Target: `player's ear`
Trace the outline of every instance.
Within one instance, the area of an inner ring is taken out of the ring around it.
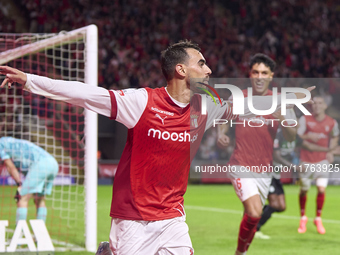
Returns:
[[[186,66],[183,64],[177,64],[175,68],[175,74],[183,78],[184,77],[185,77],[187,73],[186,70]]]
[[[271,72],[270,79],[271,82],[274,76],[274,72]]]

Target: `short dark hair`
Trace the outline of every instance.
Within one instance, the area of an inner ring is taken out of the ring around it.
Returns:
[[[194,49],[198,51],[202,51],[201,50],[198,45],[188,40],[183,40],[171,45],[165,50],[161,52],[161,66],[162,72],[164,76],[167,81],[171,80],[174,76],[175,70],[175,66],[180,63],[182,63],[182,64],[186,62],[189,56],[186,50],[186,49],[190,48]]]
[[[325,97],[320,94],[317,92],[314,93],[316,94],[312,94],[312,98],[319,98],[323,99],[324,102],[326,102]]]
[[[262,63],[266,66],[269,67],[273,73],[276,66],[276,65],[275,61],[273,59],[266,55],[261,53],[258,53],[251,57],[249,64],[249,68],[251,69],[255,64],[259,64]]]

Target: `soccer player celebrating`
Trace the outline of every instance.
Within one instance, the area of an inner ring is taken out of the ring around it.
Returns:
[[[333,160],[333,150],[337,147],[339,136],[338,122],[326,114],[327,105],[321,96],[315,96],[313,99],[314,103],[312,107],[313,114],[309,116],[302,116],[299,121],[298,135],[305,140],[316,145],[329,148],[329,152],[317,150],[309,150],[302,148],[300,152],[300,158],[302,169],[300,173],[300,185],[301,185],[299,197],[300,212],[301,216],[300,223],[298,230],[299,233],[306,233],[306,224],[308,220],[307,216],[305,214],[305,208],[307,197],[307,193],[311,185],[311,180],[316,178],[316,186],[318,192],[316,202],[317,206],[316,211],[316,217],[313,223],[316,225],[318,233],[323,234],[326,232],[321,219],[321,214],[325,198],[325,190],[328,183],[329,169],[329,165]]]
[[[165,87],[154,89],[146,88],[134,90],[115,91],[89,85],[78,82],[54,80],[44,77],[25,73],[9,67],[0,66],[0,74],[7,75],[1,86],[15,82],[25,85],[24,89],[31,92],[84,107],[88,109],[117,120],[129,128],[127,142],[120,161],[114,181],[110,216],[112,216],[110,236],[110,248],[114,254],[138,254],[142,255],[157,254],[193,254],[193,249],[185,220],[184,201],[183,196],[186,190],[190,165],[190,161],[197,150],[205,130],[212,126],[214,119],[224,118],[228,119],[233,118],[231,103],[223,102],[217,106],[205,95],[194,94],[190,85],[190,80],[197,79],[202,83],[207,83],[211,72],[198,46],[188,41],[182,41],[168,47],[161,55],[161,68],[167,82]],[[258,97],[253,100],[261,109],[268,109],[271,105],[272,97]],[[207,115],[201,115],[201,102],[203,96],[205,96]],[[303,93],[289,94],[289,98],[305,98]],[[245,117],[254,116],[245,105]],[[190,120],[195,117],[195,121]]]
[[[58,164],[54,157],[38,146],[28,141],[20,139],[16,139],[11,137],[0,137],[0,157],[4,162],[8,172],[19,186],[15,198],[17,202],[16,223],[19,220],[26,220],[28,203],[31,198],[34,198],[34,202],[36,206],[37,214],[37,218],[46,221],[47,211],[45,200],[45,195],[50,195],[52,191],[53,181],[57,175],[58,171]],[[21,178],[18,169],[19,167],[25,176],[24,182],[21,182]]]
[[[273,115],[261,116],[251,119],[252,125],[235,125],[235,148],[228,164],[235,166],[238,172],[229,174],[236,193],[244,207],[244,215],[240,225],[237,249],[235,254],[245,254],[253,238],[256,231],[256,227],[261,217],[262,211],[262,207],[266,201],[272,179],[269,173],[262,173],[262,166],[272,166],[273,144],[279,124],[283,121],[287,122],[282,128],[282,133],[286,140],[291,141],[295,140],[296,132],[296,128],[290,125],[296,124],[284,119],[296,119],[293,109],[289,109],[286,117],[276,113],[275,118]],[[253,95],[258,95],[263,96],[268,95],[272,95],[272,91],[268,89],[270,83],[274,75],[275,63],[271,58],[266,55],[258,53],[253,56],[250,61],[250,75],[253,91]],[[219,128],[219,137],[218,142],[220,146],[227,146],[229,139],[225,134],[227,130],[226,126]],[[246,173],[246,176],[240,172],[243,167],[255,167],[259,168],[257,172]],[[242,123],[242,120],[250,120],[240,116],[235,123]],[[265,212],[275,210],[268,205]],[[254,127],[258,121],[264,121],[264,125],[257,124],[257,127]],[[279,119],[280,121],[272,122],[267,119]],[[247,90],[243,90],[244,96],[247,97]]]

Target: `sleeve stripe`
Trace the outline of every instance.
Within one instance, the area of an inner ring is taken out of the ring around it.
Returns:
[[[111,115],[110,119],[116,119],[117,115],[117,103],[115,95],[113,91],[111,90],[109,90],[110,97],[111,101]]]
[[[232,107],[228,107],[227,111],[225,113],[225,118],[228,120],[237,119],[238,117],[238,115],[233,115],[233,109]]]

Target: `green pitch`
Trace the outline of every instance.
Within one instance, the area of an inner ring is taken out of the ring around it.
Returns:
[[[254,239],[250,248],[248,254],[260,255],[267,254],[287,255],[296,254],[339,254],[340,250],[340,218],[339,214],[340,208],[339,198],[340,186],[329,186],[327,189],[326,200],[323,212],[324,225],[327,231],[325,235],[318,234],[315,227],[312,222],[315,215],[315,207],[316,191],[314,187],[309,191],[306,210],[309,221],[307,225],[307,233],[298,235],[297,230],[299,223],[298,194],[299,186],[287,185],[285,187],[287,209],[285,213],[277,213],[263,226],[262,231],[266,234],[271,236],[271,240],[264,240]],[[189,226],[189,232],[192,240],[196,255],[217,255],[234,254],[236,246],[238,230],[242,215],[242,205],[236,196],[231,185],[189,185],[185,198],[185,208],[187,216],[187,222]],[[112,188],[109,186],[98,186],[98,242],[108,240],[110,224],[109,212]],[[92,254],[81,252],[74,252],[70,253],[55,253],[60,255],[73,254]]]
[[[267,254],[287,255],[296,254],[339,254],[340,250],[340,218],[339,214],[340,208],[339,198],[340,186],[329,186],[327,189],[326,199],[322,217],[326,231],[325,235],[318,234],[313,223],[313,219],[315,215],[316,188],[313,186],[308,195],[306,212],[309,219],[307,226],[307,233],[298,235],[297,230],[299,223],[298,194],[299,186],[287,185],[284,187],[286,195],[287,210],[283,213],[275,213],[272,218],[263,226],[262,231],[265,234],[271,236],[271,240],[263,240],[255,239],[250,247],[248,254],[260,255]],[[196,255],[205,255],[234,254],[236,246],[238,230],[242,215],[242,205],[236,196],[231,185],[189,185],[185,198],[185,208],[187,216],[187,223],[189,226],[189,232],[192,240]],[[109,213],[111,200],[112,186],[98,186],[98,243],[101,241],[108,241],[110,226],[110,220]],[[83,246],[85,240],[81,230],[75,237],[75,244]],[[80,252],[56,252],[55,255],[67,255],[94,254],[82,251]],[[80,213],[84,208],[79,208]],[[34,213],[34,206],[31,208]]]
[[[280,213],[274,213],[272,218],[261,229],[264,234],[271,236],[271,240],[264,240],[254,239],[247,254],[261,255],[266,254],[286,255],[291,254],[340,254],[340,219],[339,212],[340,208],[339,199],[340,186],[329,186],[327,189],[326,199],[323,213],[324,225],[326,229],[326,234],[322,235],[318,234],[314,225],[312,222],[315,216],[316,201],[316,188],[313,186],[308,195],[306,213],[309,218],[307,226],[307,232],[304,234],[298,234],[297,230],[299,223],[298,186],[289,185],[284,187],[286,196],[287,211]],[[235,194],[232,185],[190,185],[185,198],[187,221],[189,229],[196,255],[223,254],[234,254],[237,243],[238,228],[242,217],[242,205]]]

